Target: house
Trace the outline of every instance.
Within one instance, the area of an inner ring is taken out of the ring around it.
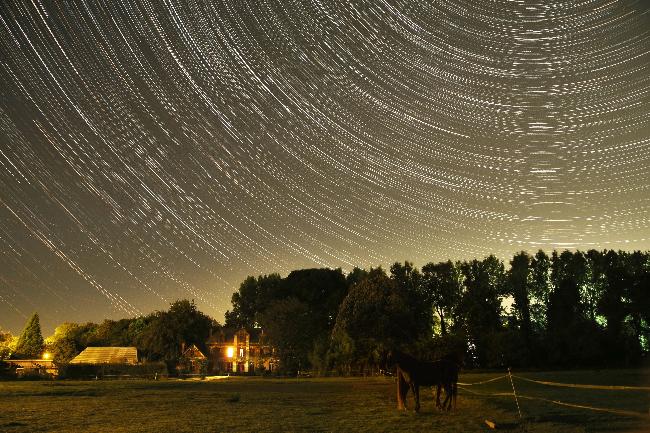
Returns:
[[[278,363],[274,349],[268,343],[268,339],[260,329],[255,329],[250,332],[242,328],[232,333],[223,330],[210,336],[206,344],[208,351],[208,371],[213,374],[224,373],[252,373],[256,372],[273,371],[277,368]]]
[[[177,366],[177,370],[181,372],[193,374],[205,374],[208,361],[207,357],[203,353],[197,346],[193,344],[188,347],[187,348],[183,342],[181,352],[181,356],[179,360],[179,364]]]
[[[70,361],[70,364],[90,364],[94,365],[99,364],[127,364],[134,365],[138,363],[138,359],[137,348],[133,347],[88,347]]]

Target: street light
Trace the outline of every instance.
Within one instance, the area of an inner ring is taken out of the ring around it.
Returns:
[[[227,349],[226,353],[228,358],[233,358],[234,356],[234,347],[227,347]]]

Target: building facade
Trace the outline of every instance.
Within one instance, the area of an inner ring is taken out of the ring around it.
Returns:
[[[224,331],[211,335],[206,344],[208,352],[208,370],[211,374],[236,373],[254,373],[273,372],[277,367],[278,363],[274,349],[268,343],[262,330],[254,330],[252,334],[243,328],[231,334]]]

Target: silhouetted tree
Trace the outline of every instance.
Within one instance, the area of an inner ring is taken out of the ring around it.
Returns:
[[[511,266],[507,273],[507,286],[508,294],[512,296],[514,301],[513,308],[518,326],[520,330],[524,346],[525,358],[522,362],[528,364],[532,346],[532,329],[530,309],[530,301],[529,294],[531,291],[532,276],[530,271],[531,258],[527,253],[522,251],[514,256],[510,263]]]
[[[414,318],[416,327],[412,336],[414,340],[424,336],[431,337],[433,321],[431,306],[428,304],[426,295],[423,288],[422,280],[422,276],[418,269],[414,267],[412,262],[405,261],[403,264],[396,262],[390,268],[391,279],[395,281],[397,289],[402,293],[406,301],[411,314]]]
[[[632,282],[629,288],[629,303],[630,321],[636,340],[642,347],[646,353],[650,352],[650,252],[644,252],[636,251],[630,255],[629,260],[633,275]]]
[[[376,352],[379,348],[394,347],[403,347],[413,342],[416,336],[417,325],[408,305],[408,301],[403,291],[399,290],[395,281],[387,276],[382,268],[370,269],[369,276],[351,287],[340,307],[332,335],[332,342],[331,357],[349,365],[364,369],[373,364]]]
[[[550,364],[557,366],[593,365],[602,364],[602,330],[598,324],[588,319],[587,307],[580,297],[588,278],[588,263],[584,254],[579,251],[574,252],[564,251],[559,255],[553,251],[551,263],[551,279],[553,290],[549,298],[548,317],[548,323],[546,335],[547,349]]]
[[[453,312],[457,307],[461,297],[461,272],[459,268],[455,266],[453,262],[449,261],[435,264],[431,262],[422,267],[422,288],[426,302],[433,310],[440,320],[440,331],[442,336],[447,335],[447,325],[453,316]]]
[[[494,256],[490,255],[481,261],[477,260],[461,263],[460,267],[464,278],[464,292],[459,306],[462,330],[467,336],[470,343],[471,357],[468,361],[480,365],[486,365],[488,357],[496,358],[488,353],[493,349],[488,345],[492,334],[501,330],[502,301],[505,290],[505,272],[503,263]]]
[[[548,317],[550,328],[560,328],[582,316],[580,301],[580,290],[586,279],[587,265],[585,258],[581,252],[573,253],[569,251],[563,251],[560,256],[554,251],[552,255],[551,266],[551,279],[553,286],[553,290],[549,298]]]
[[[19,338],[16,344],[15,352],[15,356],[21,358],[40,358],[44,349],[44,340],[42,336],[38,314],[34,313],[28,321]]]
[[[549,298],[551,290],[549,278],[551,264],[550,259],[544,251],[539,250],[531,260],[530,265],[532,276],[530,296],[531,294],[531,305],[530,309],[531,315],[531,321],[534,325],[536,329],[540,333],[546,329],[547,323],[547,311],[549,302]]]
[[[307,366],[311,360],[316,360],[320,365],[324,362],[331,334],[339,308],[348,290],[348,284],[341,269],[316,268],[293,271],[281,282],[282,292],[285,296],[294,297],[302,302],[307,308],[310,326],[302,328],[304,339],[310,343],[300,347],[301,352],[298,356],[301,361],[303,368]]]
[[[611,250],[600,253],[590,251],[597,259],[598,267],[604,283],[598,297],[596,307],[598,314],[605,318],[606,324],[606,344],[608,348],[608,364],[628,365],[638,359],[641,354],[641,341],[635,329],[634,320],[632,316],[632,303],[630,302],[635,285],[636,273],[634,267],[634,261],[629,253]]]
[[[306,368],[309,360],[308,356],[313,343],[315,322],[313,322],[309,312],[309,306],[295,297],[290,297],[272,301],[266,309],[258,315],[259,322],[267,335],[271,344],[276,348],[280,361],[281,369],[288,374],[294,374],[301,369]]]
[[[211,318],[199,311],[194,303],[187,300],[182,300],[172,303],[168,311],[158,312],[153,314],[147,326],[140,334],[138,338],[138,346],[149,360],[161,360],[166,362],[169,370],[173,371],[178,361],[183,343],[189,345],[194,344],[201,349],[205,350],[205,343],[209,335],[213,322]]]
[[[357,283],[368,276],[368,271],[365,271],[367,270],[356,267],[346,276],[346,280],[348,287],[348,288]]]
[[[607,325],[607,332],[609,335],[612,343],[620,341],[623,323],[628,312],[627,307],[623,300],[632,284],[632,273],[629,267],[624,253],[619,254],[612,250],[605,252],[603,259],[604,273],[606,283],[597,304],[597,311],[605,317]]]
[[[305,303],[308,307],[310,316],[315,325],[317,333],[329,333],[334,325],[339,307],[347,293],[348,287],[345,277],[341,269],[333,269],[323,268],[319,269],[306,269],[293,271],[280,283],[286,296],[293,296]]]
[[[250,330],[256,327],[256,315],[263,311],[273,299],[280,299],[288,295],[282,293],[281,284],[282,280],[279,274],[270,274],[258,277],[248,276],[240,286],[238,292],[233,293],[231,301],[233,307],[233,311],[227,311],[225,315],[225,326],[232,328],[239,328],[243,327]]]
[[[88,340],[87,344],[90,346],[102,347],[119,346],[129,346],[133,344],[128,331],[130,324],[136,319],[121,319],[117,321],[107,319],[102,322],[94,331]]]

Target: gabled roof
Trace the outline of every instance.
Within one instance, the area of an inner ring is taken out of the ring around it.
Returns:
[[[88,347],[69,362],[72,364],[136,364],[138,361],[137,348],[133,347]]]
[[[185,350],[182,354],[182,357],[187,358],[193,358],[206,359],[206,357],[203,353],[196,345],[193,344]]]

